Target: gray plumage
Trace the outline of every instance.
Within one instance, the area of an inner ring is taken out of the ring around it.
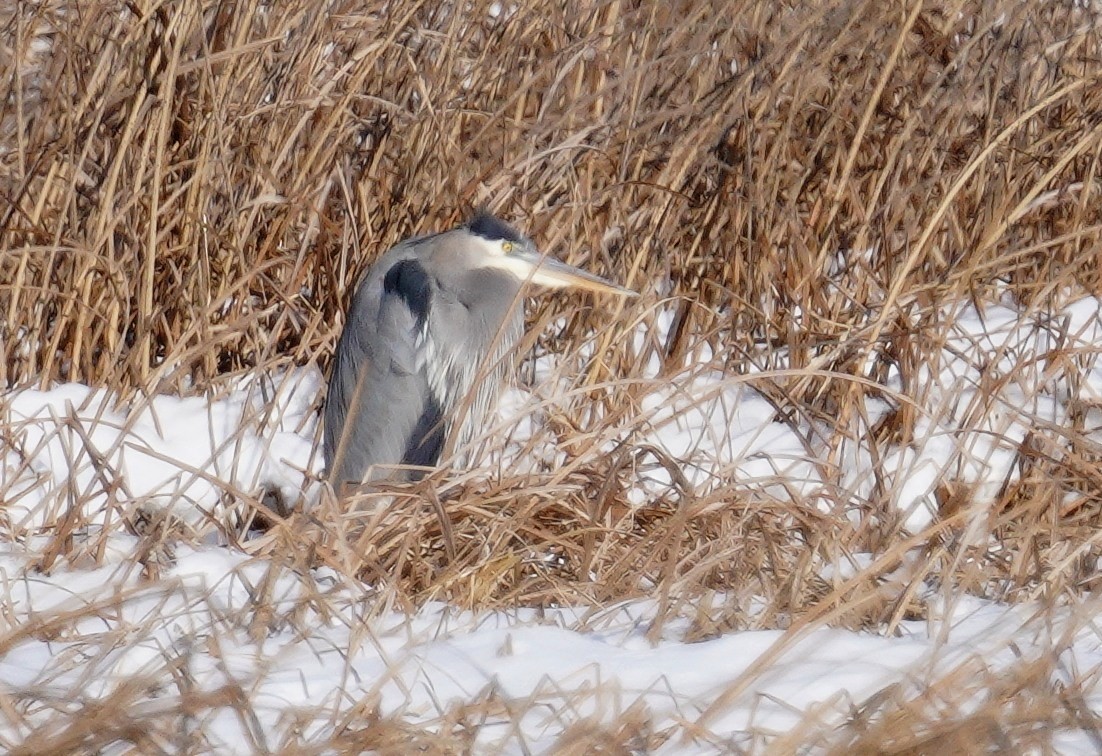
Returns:
[[[439,460],[448,440],[460,451],[484,429],[511,361],[508,355],[523,333],[522,289],[526,281],[551,286],[576,286],[592,290],[634,294],[599,278],[539,254],[532,243],[504,222],[481,213],[464,226],[446,232],[407,240],[390,249],[370,268],[359,283],[336,349],[325,403],[323,452],[330,480],[335,487],[383,478],[408,479],[418,474],[395,466],[433,467]]]

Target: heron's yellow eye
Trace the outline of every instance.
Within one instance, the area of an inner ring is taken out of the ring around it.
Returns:
[[[504,253],[510,253],[513,249],[513,243],[509,241],[502,241],[501,248]]]

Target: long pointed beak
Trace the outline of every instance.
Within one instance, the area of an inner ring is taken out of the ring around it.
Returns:
[[[519,263],[518,268],[523,268],[525,273],[523,277],[537,284],[554,288],[576,288],[596,292],[617,294],[630,297],[638,296],[637,292],[617,285],[603,278],[530,249],[521,249],[511,253],[509,257]]]

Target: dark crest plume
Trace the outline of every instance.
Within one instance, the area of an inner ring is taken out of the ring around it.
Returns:
[[[523,244],[525,240],[522,235],[508,224],[483,209],[477,213],[467,224],[467,229],[472,233],[491,241],[505,240]]]

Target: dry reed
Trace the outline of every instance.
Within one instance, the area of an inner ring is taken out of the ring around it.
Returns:
[[[945,585],[1001,601],[1082,595],[1095,589],[1102,505],[1090,403],[1075,404],[1067,427],[1038,426],[1017,448],[1016,469],[984,514],[989,549],[969,538],[976,492],[947,474],[936,489],[940,520],[923,534],[907,533],[886,489],[855,503],[842,482],[848,444],[866,444],[874,460],[913,441],[923,416],[922,374],[941,358],[947,305],[1007,301],[1040,319],[1071,295],[1102,293],[1102,211],[1097,174],[1102,146],[1102,50],[1095,11],[1070,2],[680,2],[397,3],[306,0],[155,4],[32,0],[0,8],[0,387],[14,388],[77,381],[114,390],[123,403],[159,393],[220,395],[243,375],[327,363],[355,280],[372,260],[398,239],[451,224],[483,205],[520,224],[546,249],[645,292],[636,305],[607,307],[564,296],[543,298],[529,313],[534,349],[562,354],[557,380],[579,399],[547,410],[567,465],[526,475],[440,472],[354,514],[330,501],[275,522],[265,535],[239,546],[303,571],[324,564],[376,588],[380,608],[441,599],[472,608],[570,604],[597,607],[630,597],[659,596],[664,617],[693,616],[693,638],[745,627],[786,627],[818,622],[873,629],[923,614],[925,589]],[[746,381],[794,428],[827,428],[805,455],[832,486],[823,503],[766,494],[724,469],[705,487],[687,480],[680,461],[638,441],[643,397],[657,385],[682,379],[705,343],[711,367]],[[1020,681],[992,681],[991,703],[966,716],[949,687],[876,702],[826,737],[810,723],[784,743],[899,753],[1044,743],[1035,726],[1057,710],[1066,721],[1097,730],[1091,710],[1070,691],[1052,692],[1047,669],[1023,669]],[[26,740],[29,749],[97,748],[115,737],[150,747],[172,743],[172,733],[121,718],[102,729],[103,711],[125,711],[141,691],[124,688],[95,711]],[[103,559],[104,540],[81,546],[80,492],[57,498],[55,528],[38,564]],[[655,748],[669,738],[632,715],[617,729],[569,727],[563,750]],[[336,750],[390,749],[413,732],[405,723],[366,718],[334,739]],[[115,521],[139,536],[142,568],[152,578],[177,537],[164,522],[147,529],[120,506]],[[1077,382],[1093,350],[1066,338],[1044,357],[1050,375]],[[417,734],[427,752],[461,749],[478,712],[463,712],[441,729]],[[642,508],[627,501],[636,480],[659,468],[674,482]],[[870,553],[874,562],[848,579],[825,580],[820,567]],[[232,704],[236,690],[210,702],[181,691],[180,710]],[[126,501],[117,473],[97,460],[102,485]],[[875,423],[865,413],[869,398],[889,402],[892,410]],[[226,500],[260,507],[256,492],[225,489]],[[674,311],[668,338],[653,336],[661,312]],[[653,328],[641,344],[629,337],[637,322]],[[660,377],[644,377],[641,366],[658,359]],[[898,374],[899,391],[884,390],[887,375]],[[981,387],[980,405],[1000,388]]]

